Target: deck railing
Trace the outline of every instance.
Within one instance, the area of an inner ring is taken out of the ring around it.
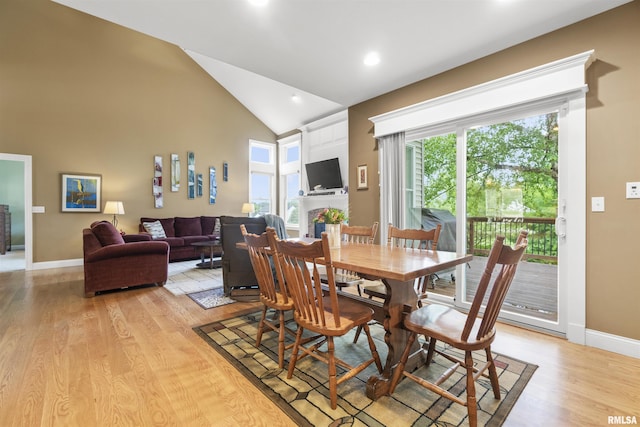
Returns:
[[[524,217],[499,219],[483,217],[467,217],[468,235],[468,250],[470,254],[484,256],[488,254],[497,234],[504,235],[509,242],[514,243],[521,229],[529,230],[528,240],[529,244],[524,257],[526,259],[536,259],[557,262],[557,237],[555,233],[555,218],[528,218]]]

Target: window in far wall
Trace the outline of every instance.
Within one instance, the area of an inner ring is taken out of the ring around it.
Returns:
[[[275,154],[275,145],[270,143],[250,140],[250,161],[249,200],[255,207],[254,217],[268,213],[275,213],[275,178],[276,171]]]
[[[301,188],[300,161],[300,133],[279,141],[279,164],[280,198],[279,202],[281,215],[285,222],[286,228],[299,229],[299,192]]]

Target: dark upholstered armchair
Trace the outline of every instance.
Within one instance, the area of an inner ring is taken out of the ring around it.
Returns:
[[[156,283],[161,286],[167,281],[168,267],[169,246],[166,242],[156,241],[133,241],[127,244],[114,225],[106,221],[93,223],[90,228],[83,229],[84,277],[85,297],[92,297],[99,291],[118,289],[139,285]]]
[[[257,218],[244,217],[220,216],[221,230],[221,238],[223,253],[222,262],[224,294],[238,300],[259,300],[259,292],[257,280],[252,266],[247,249],[240,249],[235,246],[239,242],[244,242],[244,238],[239,224],[244,224],[248,233],[261,235],[266,229],[266,222],[264,217],[255,217]]]

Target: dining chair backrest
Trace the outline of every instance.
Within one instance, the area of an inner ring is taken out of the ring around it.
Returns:
[[[342,224],[341,227],[341,232],[342,240],[347,242],[356,243],[373,244],[376,236],[379,225],[377,221],[371,226],[362,226]]]
[[[319,329],[338,329],[342,327],[333,267],[327,233],[323,231],[321,240],[310,243],[294,241],[277,240],[274,233],[268,233],[269,241],[275,245],[278,261],[275,268],[281,268],[291,296],[294,302],[294,310],[296,315],[303,319],[307,323],[315,325]],[[329,298],[323,298],[323,289],[321,279],[320,266],[326,266],[326,277],[325,290]],[[330,308],[324,305],[330,303]]]
[[[428,230],[420,229],[401,229],[389,224],[388,228],[387,241],[388,245],[392,246],[418,249],[437,250],[437,245],[442,226],[439,224],[433,229]]]
[[[279,302],[278,294],[280,294],[281,302],[287,303],[289,297],[287,292],[286,283],[280,274],[276,272],[278,279],[278,283],[275,281],[272,261],[275,251],[270,244],[266,232],[259,235],[248,233],[244,225],[241,223],[240,228],[246,244],[249,255],[257,279],[262,301],[266,303],[270,302],[274,304]],[[272,229],[275,234],[275,229]]]
[[[489,292],[489,297],[475,338],[480,339],[493,331],[499,313],[520,261],[527,247],[528,243],[526,230],[521,230],[513,248],[504,244],[504,236],[497,236],[487,259],[486,265],[478,286],[463,330],[461,340],[467,341],[474,327],[492,277],[496,276]],[[501,266],[497,275],[494,274],[494,270],[497,265]]]

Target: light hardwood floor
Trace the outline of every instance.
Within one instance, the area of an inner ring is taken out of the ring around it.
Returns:
[[[205,311],[185,296],[174,296],[164,289],[155,287],[110,293],[90,299],[83,298],[83,279],[81,267],[28,272],[21,271],[0,273],[0,426],[271,426],[293,426],[293,422],[192,331],[192,327],[258,308],[258,303],[237,303]],[[635,416],[640,423],[640,360],[568,343],[564,340],[500,324],[494,347],[496,351],[539,365],[538,369],[506,421],[505,426],[606,426],[609,416]]]

